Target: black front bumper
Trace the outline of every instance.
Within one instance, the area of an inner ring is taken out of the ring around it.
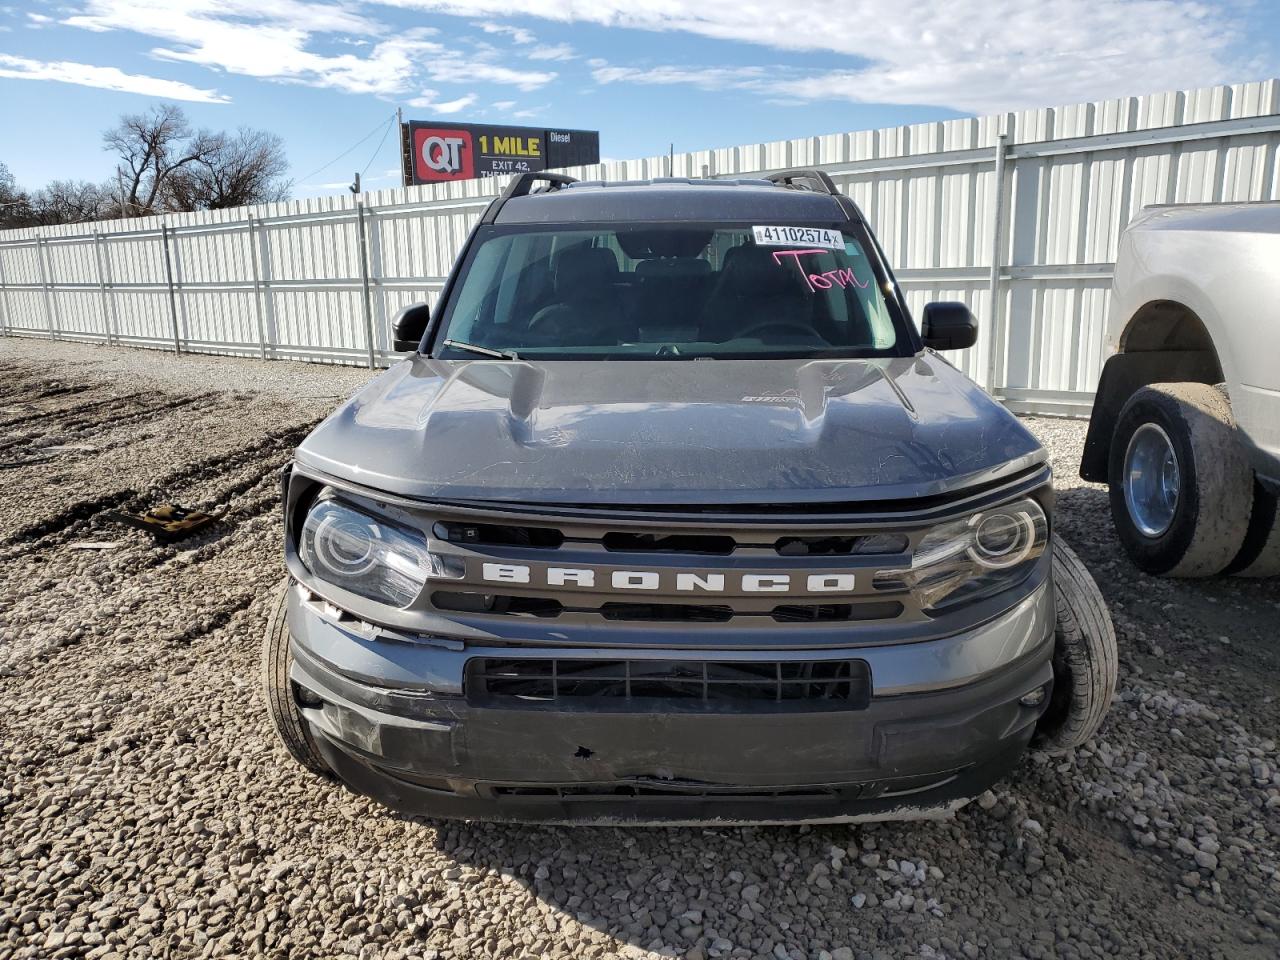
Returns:
[[[515,821],[647,823],[714,822],[806,822],[872,819],[907,819],[944,813],[981,793],[1016,764],[1049,697],[1051,642],[1036,642],[1018,659],[976,681],[942,690],[873,698],[865,709],[776,710],[717,712],[677,705],[637,709],[568,701],[536,705],[479,703],[374,685],[343,675],[294,641],[294,677],[303,711],[331,768],[351,787],[405,813],[442,817]],[[1046,694],[1036,705],[1024,705],[1021,698],[1042,688]]]

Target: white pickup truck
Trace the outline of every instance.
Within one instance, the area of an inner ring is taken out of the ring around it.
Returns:
[[[1118,535],[1136,565],[1152,574],[1197,578],[1226,572],[1250,577],[1280,575],[1280,525],[1276,501],[1280,488],[1280,202],[1164,206],[1149,208],[1128,227],[1120,242],[1107,335],[1108,358],[1099,383],[1081,466],[1083,479],[1109,483],[1111,509]]]

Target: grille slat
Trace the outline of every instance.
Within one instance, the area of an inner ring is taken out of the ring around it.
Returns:
[[[632,703],[681,701],[713,706],[751,707],[760,705],[862,709],[869,703],[871,692],[869,669],[863,660],[765,661],[546,658],[476,658],[467,663],[466,694],[471,701],[516,701],[532,705],[584,699]]]
[[[878,600],[860,597],[854,602],[840,604],[795,602],[757,610],[738,609],[727,604],[691,603],[642,603],[607,600],[602,596],[598,607],[584,604],[594,598],[589,594],[575,594],[576,605],[568,605],[552,598],[484,593],[477,591],[433,591],[430,599],[436,608],[450,611],[527,618],[552,619],[568,614],[594,614],[608,621],[670,623],[727,623],[737,618],[768,618],[780,623],[864,622],[895,619],[904,612],[904,604],[895,600]]]
[[[782,556],[865,556],[898,554],[908,550],[908,537],[899,533],[839,534],[834,533],[789,535],[770,541],[748,531],[715,533],[679,531],[671,529],[647,530],[615,530],[592,535],[549,526],[512,524],[437,522],[431,531],[439,540],[475,547],[512,547],[554,551],[569,545],[597,542],[608,552],[722,556],[744,549],[771,550]]]

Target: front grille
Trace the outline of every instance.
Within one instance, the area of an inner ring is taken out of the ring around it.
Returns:
[[[634,603],[616,602],[606,602],[599,609],[600,614],[605,620],[653,622],[729,622],[735,613],[731,607],[723,605]]]
[[[605,549],[612,552],[655,552],[689,554],[726,555],[732,553],[736,546],[734,538],[730,536],[693,534],[617,532],[609,532],[602,539]]]
[[[641,703],[645,701],[685,701],[692,704],[753,708],[772,704],[807,708],[864,709],[871,699],[869,666],[863,660],[746,661],[543,658],[475,658],[468,662],[465,693],[472,702],[504,700],[535,704],[577,699]]]
[[[560,616],[564,609],[563,605],[554,599],[488,594],[476,592],[454,591],[437,591],[432,593],[431,600],[434,606],[442,610],[471,613],[487,613],[525,617],[552,618]]]
[[[684,625],[689,640],[733,624],[766,643],[776,641],[779,631],[829,633],[844,626],[869,634],[889,623],[924,619],[905,582],[886,580],[881,572],[909,569],[913,542],[924,534],[857,522],[773,521],[702,524],[695,515],[663,521],[638,520],[627,511],[600,510],[595,516],[524,516],[475,510],[466,519],[438,515],[431,520],[432,548],[465,573],[433,582],[427,599],[441,613],[494,620],[554,622],[567,633],[607,625],[636,636],[644,626]]]
[[[779,538],[774,546],[779,555],[788,556],[890,555],[905,552],[909,546],[908,538],[900,533],[854,536],[791,536]]]
[[[793,535],[780,537],[771,542],[756,542],[749,534],[744,538],[723,534],[675,532],[646,532],[613,530],[597,537],[606,551],[624,553],[652,553],[724,556],[743,548],[771,549],[781,556],[806,556],[891,555],[905,552],[909,546],[907,536],[891,533],[863,535]],[[532,525],[437,522],[432,532],[438,539],[469,546],[509,546],[550,550],[560,549],[570,539],[562,529]]]
[[[509,546],[557,549],[564,543],[564,535],[560,530],[546,527],[508,524],[488,524],[439,522],[432,531],[439,539],[462,544],[492,546]]]
[[[554,599],[463,591],[436,591],[431,594],[431,602],[437,609],[458,612],[501,615],[515,617],[556,618],[567,612],[596,614],[606,621],[668,623],[724,623],[739,617],[769,618],[778,623],[850,622],[891,620],[903,614],[904,606],[900,601],[861,601],[857,603],[791,603],[751,612],[737,610],[726,604],[639,603],[607,601],[597,606],[568,606]]]
[[[772,618],[781,623],[864,621],[891,619],[900,615],[904,609],[903,603],[894,601],[883,601],[879,602],[864,602],[856,604],[789,604],[775,607],[772,612]]]

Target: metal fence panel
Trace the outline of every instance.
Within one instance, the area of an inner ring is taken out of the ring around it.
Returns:
[[[982,320],[977,346],[949,358],[969,375],[1018,408],[1076,415],[1087,412],[1100,371],[1111,278],[1120,232],[1149,203],[1280,199],[1280,82],[1271,80],[1001,114],[618,161],[566,171],[585,179],[752,176],[797,166],[821,166],[864,211],[893,263],[913,313],[932,300],[965,300]],[[479,180],[134,220],[0,232],[0,332],[185,350],[349,363],[391,363],[391,321],[405,304],[434,301],[465,238],[503,181]]]

